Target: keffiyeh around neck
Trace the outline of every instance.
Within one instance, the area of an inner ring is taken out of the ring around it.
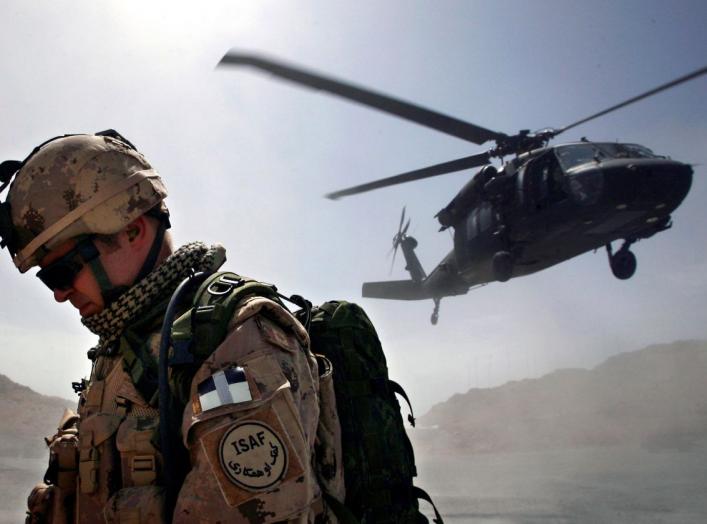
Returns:
[[[107,308],[95,315],[82,319],[82,323],[92,332],[100,337],[96,349],[97,355],[108,352],[112,343],[118,340],[127,326],[154,303],[172,294],[180,282],[195,272],[217,270],[225,260],[225,249],[218,244],[210,247],[198,241],[182,246],[143,279],[134,285]]]

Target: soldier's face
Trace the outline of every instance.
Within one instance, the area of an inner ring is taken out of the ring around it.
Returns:
[[[113,286],[130,286],[137,275],[146,256],[150,237],[143,220],[136,226],[132,226],[122,231],[115,236],[115,243],[111,244],[104,243],[99,240],[94,240],[95,245],[99,252],[100,262],[105,272]],[[53,289],[54,297],[57,302],[69,301],[79,312],[82,317],[87,317],[100,312],[104,309],[105,305],[100,287],[89,265],[85,264],[77,273],[70,286],[64,289]],[[48,253],[40,262],[40,267],[44,268],[68,253],[76,246],[76,239],[70,239]],[[134,234],[135,228],[139,230],[137,235]],[[127,229],[132,230],[129,235]]]
[[[54,297],[57,302],[64,302],[68,300],[79,312],[82,317],[86,317],[100,312],[104,307],[104,303],[100,289],[96,280],[89,266],[85,264],[76,275],[71,285],[64,289],[53,289]],[[75,239],[70,239],[51,251],[40,261],[40,267],[44,268],[56,261],[68,253],[75,247],[77,243]],[[100,245],[96,241],[96,246],[101,253]]]

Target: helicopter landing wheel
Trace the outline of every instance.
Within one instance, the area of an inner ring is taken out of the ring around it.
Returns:
[[[637,260],[635,254],[628,249],[622,248],[610,257],[610,265],[612,272],[616,278],[623,280],[631,278],[635,273],[637,265]]]
[[[500,282],[506,282],[512,277],[513,269],[513,259],[511,253],[507,251],[500,251],[495,253],[492,259],[492,268],[495,279]]]
[[[430,319],[432,325],[436,325],[438,321],[439,317],[439,315],[440,299],[433,299],[434,301],[434,309]]]

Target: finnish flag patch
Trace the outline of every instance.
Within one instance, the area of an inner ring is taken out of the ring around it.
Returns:
[[[242,367],[230,367],[215,373],[200,383],[197,387],[197,393],[202,412],[212,409],[225,405],[251,401],[252,397],[245,372]]]

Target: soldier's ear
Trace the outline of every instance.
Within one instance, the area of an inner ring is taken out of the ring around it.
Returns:
[[[132,222],[125,227],[125,232],[129,243],[134,245],[140,243],[146,239],[148,227],[147,226],[147,222],[143,216],[140,216]]]
[[[128,226],[126,233],[129,241],[132,243],[139,234],[139,229],[136,227],[132,226]]]

